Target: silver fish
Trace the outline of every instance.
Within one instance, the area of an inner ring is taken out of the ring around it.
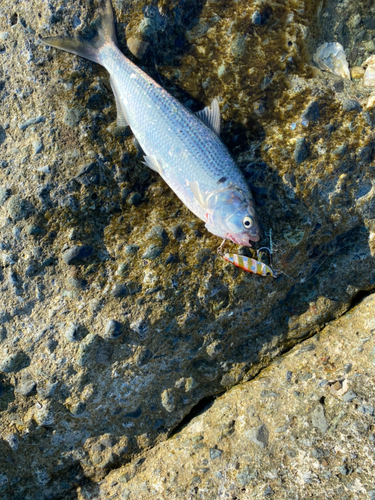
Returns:
[[[259,227],[255,211],[253,197],[243,176],[220,137],[220,111],[218,102],[215,98],[210,106],[194,114],[180,103],[157,83],[121,53],[117,46],[112,7],[110,0],[104,0],[100,8],[101,18],[96,39],[90,40],[79,38],[53,37],[40,39],[49,45],[83,57],[103,65],[109,73],[111,85],[115,96],[119,125],[129,125],[145,154],[144,163],[159,174],[189,209],[206,223],[206,228],[214,235],[231,240],[237,244],[248,246],[259,239]]]

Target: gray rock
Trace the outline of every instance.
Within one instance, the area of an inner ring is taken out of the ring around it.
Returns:
[[[203,248],[199,249],[195,256],[195,257],[199,264],[202,264],[208,260],[212,252],[211,249],[207,248]]]
[[[129,292],[126,285],[124,284],[116,284],[112,289],[111,293],[113,297],[117,298],[124,297],[130,294],[129,293]]]
[[[130,194],[126,201],[127,204],[134,206],[139,206],[142,200],[142,196],[141,195],[139,192],[134,192]]]
[[[325,434],[328,428],[328,423],[326,419],[323,405],[319,404],[318,404],[312,412],[311,417],[312,421],[312,425],[317,428],[324,434]]]
[[[152,228],[152,229],[146,236],[147,239],[155,239],[159,240],[159,241],[162,246],[166,246],[168,244],[169,240],[168,236],[166,232],[163,227],[159,226],[156,226]]]
[[[106,325],[106,326],[105,330],[103,334],[103,338],[108,339],[115,339],[119,338],[123,333],[124,334],[122,324],[115,320],[109,320]]]
[[[252,442],[261,448],[268,446],[269,432],[266,426],[266,425],[263,424],[259,426],[251,429],[247,431],[245,431],[245,436]]]
[[[231,52],[235,58],[240,58],[244,56],[247,52],[247,40],[246,35],[245,35],[238,33],[234,38],[232,42],[231,43],[230,48]]]
[[[16,353],[5,356],[0,362],[0,372],[7,373],[13,373],[18,371],[27,366],[29,362],[29,357],[23,352],[21,351]]]
[[[66,108],[65,111],[63,120],[66,125],[72,128],[76,127],[80,122],[84,114],[84,110],[81,106],[77,106],[73,108]]]
[[[93,247],[89,245],[84,245],[80,246],[75,246],[66,251],[63,255],[63,259],[66,264],[69,265],[74,265],[82,260],[87,258],[92,255],[93,251]]]
[[[340,157],[345,155],[347,153],[348,149],[346,144],[341,144],[341,145],[336,148],[336,149],[332,151],[333,154]]]
[[[1,185],[0,190],[0,207],[2,206],[11,195],[11,190],[10,188],[2,187]]]
[[[26,231],[29,236],[37,236],[41,234],[43,232],[42,229],[37,226],[33,224],[27,226]]]
[[[167,389],[162,392],[161,397],[161,401],[162,405],[166,410],[166,411],[170,413],[174,411],[176,404],[175,398],[173,394],[173,390],[171,389]]]
[[[76,364],[79,366],[84,366],[88,362],[94,351],[97,343],[96,335],[92,334],[88,334],[82,341],[79,346],[75,360]]]
[[[139,249],[139,246],[133,244],[129,244],[125,246],[124,250],[127,255],[133,255],[137,253]]]
[[[79,325],[77,324],[72,324],[70,327],[65,330],[64,334],[66,338],[69,342],[76,342],[78,341],[80,336],[79,333]]]
[[[146,250],[142,256],[143,259],[147,259],[152,260],[156,259],[163,251],[163,250],[160,246],[153,244],[151,244]]]
[[[33,125],[40,123],[45,122],[45,117],[41,116],[37,116],[39,117],[32,118],[25,121],[17,125],[20,130],[24,130],[30,126]]]
[[[350,390],[344,394],[343,399],[344,402],[349,402],[356,398],[357,396],[357,395],[354,391]]]
[[[209,451],[210,459],[213,460],[214,460],[222,457],[223,451],[219,449],[215,448],[210,448]]]
[[[29,396],[35,392],[36,386],[36,382],[30,378],[30,374],[26,374],[26,375],[22,377],[20,381],[17,385],[15,391],[19,394],[25,397]]]
[[[310,122],[314,122],[318,120],[320,116],[319,107],[319,105],[317,101],[310,102],[310,103],[302,114],[301,117],[302,120],[307,120]]]
[[[361,110],[361,106],[359,102],[355,99],[344,99],[342,103],[342,108],[344,112],[350,112],[356,110]]]
[[[297,139],[295,148],[294,153],[294,161],[298,164],[302,163],[304,161],[308,158],[309,154],[309,148],[306,139],[303,137],[301,137]]]
[[[57,382],[53,383],[53,382],[48,381],[41,386],[38,385],[37,391],[38,397],[42,400],[52,397],[56,389],[58,384]]]
[[[259,11],[255,11],[252,15],[251,19],[253,24],[256,25],[261,25],[262,23],[262,17],[260,12]]]
[[[15,221],[26,219],[31,215],[32,208],[29,202],[18,196],[15,195],[10,197],[7,206],[7,210],[10,217]]]
[[[39,140],[35,141],[34,140],[32,144],[33,150],[33,151],[35,155],[41,152],[43,148],[43,142]]]

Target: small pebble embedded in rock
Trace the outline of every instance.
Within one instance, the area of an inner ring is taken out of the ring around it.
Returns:
[[[92,255],[93,251],[93,247],[89,245],[84,245],[82,246],[75,246],[71,248],[64,253],[63,258],[64,262],[68,265],[73,265],[82,260],[83,259],[87,258]]]
[[[107,322],[105,330],[103,336],[103,338],[108,339],[116,339],[122,335],[123,333],[123,329],[121,324],[117,321],[112,319]]]

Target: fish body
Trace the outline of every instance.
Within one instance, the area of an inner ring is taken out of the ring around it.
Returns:
[[[275,279],[277,276],[277,272],[274,272],[270,267],[263,263],[254,259],[244,256],[236,254],[230,253],[226,253],[222,255],[225,260],[246,271],[256,274],[264,276],[273,276]]]
[[[212,101],[211,106],[195,114],[185,107],[157,83],[121,53],[117,46],[110,0],[105,0],[104,6],[101,10],[102,23],[96,40],[90,42],[80,39],[70,39],[57,37],[41,39],[47,44],[90,59],[104,66],[110,74],[111,85],[115,96],[118,114],[118,124],[129,125],[145,154],[145,164],[159,173],[164,180],[191,211],[205,222],[208,230],[217,236],[230,239],[235,243],[248,246],[259,239],[259,229],[252,195],[242,174],[219,136],[220,128],[220,112],[217,100]]]

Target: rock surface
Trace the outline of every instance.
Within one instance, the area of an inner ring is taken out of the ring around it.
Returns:
[[[289,499],[310,498],[319,499],[328,498],[365,499],[374,494],[375,438],[374,428],[375,406],[375,294],[371,294],[341,319],[332,322],[318,334],[297,346],[273,362],[252,381],[239,385],[209,403],[186,425],[166,441],[140,456],[130,464],[110,473],[101,484],[89,484],[77,490],[72,497],[80,500],[92,498],[103,499],[110,498],[135,500],[204,498],[206,500],[226,498],[236,499],[265,498]]]
[[[116,113],[107,73],[94,63],[43,46],[37,35],[70,34],[92,35],[95,3],[63,0],[57,4],[33,0],[26,3],[1,2],[0,11],[0,353],[0,493],[3,499],[60,499],[88,481],[95,483],[167,437],[199,403],[255,376],[281,354],[346,312],[357,295],[375,287],[375,187],[374,182],[375,114],[365,106],[372,91],[359,79],[348,81],[322,72],[313,65],[311,54],[328,33],[344,46],[349,64],[360,66],[369,54],[374,18],[365,2],[332,2],[321,10],[317,2],[289,0],[281,4],[244,1],[131,3],[114,0],[120,48],[190,109],[198,110],[218,96],[223,119],[222,136],[253,190],[263,234],[260,246],[269,245],[269,229],[276,245],[273,265],[285,273],[277,280],[245,274],[217,256],[218,239],[206,231],[203,223],[188,211],[158,175],[142,165],[140,155],[129,133],[115,127]],[[272,422],[253,422],[248,442],[264,453],[274,440]],[[331,424],[326,406],[318,400],[311,411],[319,433]],[[206,460],[221,460],[225,451],[213,444]],[[228,249],[256,257],[255,251],[228,245]],[[137,60],[127,50],[126,40],[137,40],[131,44]],[[268,495],[276,486],[270,481]],[[348,426],[356,420],[350,413]]]

